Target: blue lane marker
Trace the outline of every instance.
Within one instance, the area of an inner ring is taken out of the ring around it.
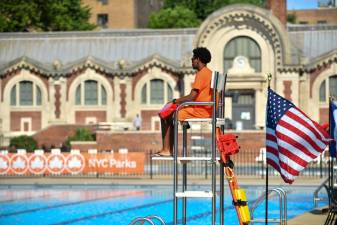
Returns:
[[[65,221],[58,223],[52,224],[55,225],[60,225],[69,224],[85,220],[88,220],[99,217],[104,217],[108,215],[116,214],[130,211],[140,209],[158,205],[170,202],[172,202],[172,199],[168,199],[168,200],[161,201],[137,206],[123,209],[115,211],[108,211],[103,213],[90,215],[90,216],[81,217],[74,219]]]
[[[128,194],[122,194],[124,195],[119,195],[107,196],[100,198],[91,199],[87,200],[73,202],[61,204],[55,205],[50,206],[41,208],[36,208],[25,210],[15,212],[0,214],[0,218],[3,217],[13,216],[21,214],[30,213],[38,211],[48,210],[50,209],[63,207],[72,205],[81,204],[89,202],[104,200],[112,198],[125,197],[130,197],[130,195]]]

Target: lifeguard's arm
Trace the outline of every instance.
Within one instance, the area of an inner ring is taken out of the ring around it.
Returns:
[[[198,91],[200,90],[196,89],[192,89],[190,93],[190,94],[187,95],[177,99],[175,101],[176,104],[180,104],[184,102],[192,101],[196,101],[195,100],[198,94]]]

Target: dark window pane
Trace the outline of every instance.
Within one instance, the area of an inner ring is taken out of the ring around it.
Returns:
[[[320,86],[319,95],[320,102],[326,102],[326,83],[324,80]]]
[[[107,103],[107,96],[106,91],[103,85],[101,85],[101,103],[102,105],[106,105]]]
[[[33,105],[33,83],[29,81],[21,81],[20,84],[20,105]]]
[[[168,100],[167,98],[168,101],[173,99],[173,91],[169,84],[167,84],[167,96]]]
[[[256,72],[261,72],[261,52],[260,48],[256,42],[252,39],[247,37],[238,37],[233,39],[225,46],[224,53],[224,67],[225,71],[227,71],[232,67],[234,58],[238,56],[245,56],[248,60],[251,67],[255,69]]]
[[[330,95],[336,99],[337,97],[337,75],[333,76],[332,75],[329,79],[329,89]]]
[[[37,85],[36,88],[36,104],[38,105],[42,105],[42,101],[41,90]]]
[[[97,17],[97,25],[102,27],[105,28],[107,27],[108,21],[108,14],[98,14]]]
[[[153,104],[163,104],[164,102],[164,84],[163,80],[155,79],[153,80],[151,80],[150,87],[150,103]]]
[[[11,91],[10,105],[15,106],[16,104],[16,85],[14,86],[13,87]]]
[[[81,85],[78,85],[76,89],[75,98],[75,104],[77,105],[81,105]]]
[[[141,94],[141,102],[142,104],[146,104],[147,98],[147,85],[146,84],[142,87]]]
[[[98,103],[98,93],[97,82],[93,80],[87,80],[89,81],[85,81],[85,94],[84,92],[85,100],[85,105],[97,105]]]

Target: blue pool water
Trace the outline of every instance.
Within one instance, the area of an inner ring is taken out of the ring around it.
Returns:
[[[172,211],[172,188],[168,186],[119,186],[115,187],[109,186],[72,186],[34,187],[30,186],[5,188],[0,186],[0,224],[5,225],[20,224],[24,225],[55,224],[101,224],[127,225],[136,217],[154,214],[163,218],[168,225],[173,224]],[[288,186],[284,188],[288,194],[288,220],[313,208],[313,195],[314,187],[308,187]],[[205,225],[210,224],[212,212],[211,211],[211,199],[189,199],[187,205],[187,225]],[[232,200],[229,194],[229,190],[225,189],[225,225],[238,225],[236,214],[231,202]],[[245,187],[250,205],[264,191],[264,187],[258,186]],[[279,213],[278,208],[279,202],[277,198],[271,198],[269,202],[269,218],[279,218]],[[254,214],[254,218],[263,218],[265,214],[264,204],[261,204],[256,210]],[[326,205],[326,202],[321,202],[320,206]],[[194,189],[206,189],[201,186]],[[324,196],[325,192],[320,194]]]

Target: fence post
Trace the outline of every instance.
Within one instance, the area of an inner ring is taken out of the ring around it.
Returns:
[[[321,153],[320,156],[320,178],[324,177],[323,176],[322,172],[323,174],[323,167],[322,169],[323,164],[322,166],[323,163],[322,162],[323,158]]]
[[[205,159],[204,166],[205,164],[205,179],[209,178],[208,177],[208,163]],[[206,158],[207,156],[207,148],[206,147],[204,148],[205,152],[204,150],[205,156]]]
[[[261,152],[262,156],[261,169],[261,178],[264,179],[264,172],[265,170],[264,165],[265,161],[264,163],[265,159],[264,152]],[[268,176],[268,174],[265,175]]]
[[[153,167],[152,157],[151,157],[153,153],[152,154],[152,149],[150,152],[149,158],[150,156],[150,179],[153,179],[153,170],[152,165]]]

